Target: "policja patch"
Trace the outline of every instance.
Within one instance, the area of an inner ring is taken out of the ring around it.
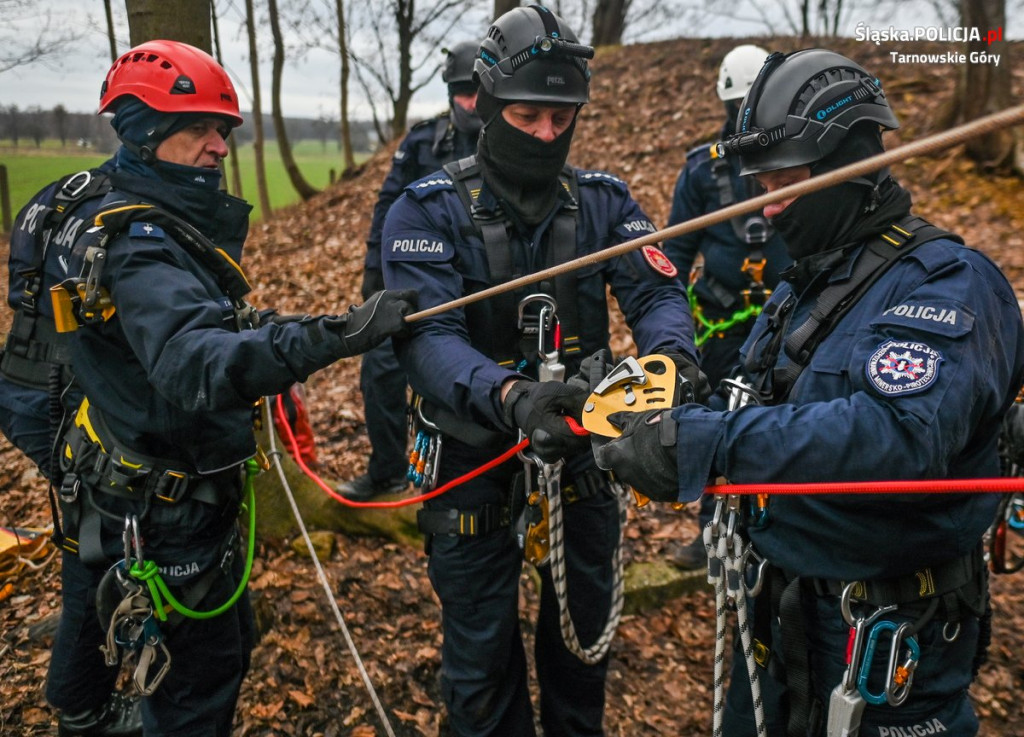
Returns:
[[[867,377],[878,391],[885,396],[893,396],[920,392],[928,388],[937,378],[939,365],[943,358],[939,352],[922,343],[890,340],[881,344],[868,360],[866,368]]]
[[[658,247],[652,245],[648,245],[641,248],[641,253],[646,261],[656,272],[670,278],[674,278],[678,275],[678,271],[676,267]]]

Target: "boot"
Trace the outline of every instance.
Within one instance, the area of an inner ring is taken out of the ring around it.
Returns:
[[[75,714],[61,714],[58,720],[58,737],[141,737],[142,733],[141,702],[138,696],[129,696],[115,690],[105,704],[98,708]]]

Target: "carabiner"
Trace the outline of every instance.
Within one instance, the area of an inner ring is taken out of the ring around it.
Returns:
[[[911,626],[907,622],[899,625],[889,620],[884,620],[876,623],[869,634],[857,681],[858,690],[867,703],[878,705],[888,703],[893,706],[898,706],[906,700],[920,656],[920,650],[915,636],[905,637],[906,630]],[[868,681],[872,663],[879,636],[884,631],[893,632],[889,659],[886,671],[886,681],[883,690],[877,694],[870,692]],[[901,645],[904,641],[910,654],[902,665],[897,663]]]

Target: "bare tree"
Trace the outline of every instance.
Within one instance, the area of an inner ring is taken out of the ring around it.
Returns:
[[[0,18],[4,19],[0,27],[0,73],[19,67],[39,62],[44,63],[52,62],[59,53],[79,40],[82,34],[60,21],[55,21],[50,10],[41,11],[37,0],[0,0]]]
[[[251,79],[253,91],[252,102],[252,114],[254,133],[253,146],[254,150],[258,198],[263,219],[268,221],[272,216],[267,185],[264,152],[265,139],[263,125],[255,25],[256,21],[254,13],[253,0],[245,0],[246,16],[246,27],[249,47]]]
[[[592,38],[591,43],[596,46],[621,44],[627,13],[631,4],[631,0],[598,0],[592,19]]]
[[[231,184],[230,190],[232,194],[240,198],[244,197],[242,188],[237,151],[237,142],[235,134],[228,137],[229,154],[228,163],[231,174],[230,180]],[[215,3],[211,8],[211,23],[215,54],[216,59],[223,67],[223,59],[220,41],[218,18]]]
[[[348,46],[348,29],[345,16],[343,0],[335,0],[336,8],[337,34],[337,45],[340,61],[340,140],[343,152],[345,171],[352,171],[355,167],[355,163],[349,116],[349,90],[350,68]]]
[[[52,110],[55,131],[60,141],[63,148],[66,144],[68,133],[68,111],[63,105],[59,104]]]
[[[939,126],[944,128],[963,123],[1010,107],[1014,102],[1011,89],[1012,77],[1008,44],[1003,35],[1006,24],[1006,0],[960,0],[960,26],[979,29],[984,37],[969,41],[967,51],[969,62],[957,68],[957,82],[953,97],[944,105],[937,118]],[[1024,175],[1024,133],[1015,128],[1008,128],[971,139],[964,145],[968,156],[986,168],[1011,167]]]
[[[117,60],[117,49],[116,38],[113,19],[111,0],[104,0],[104,5],[111,60],[112,63]]]
[[[154,0],[125,0],[129,23],[130,43],[133,47],[148,40],[157,39],[166,39],[184,42],[210,53],[212,49],[210,21],[212,13],[212,0],[177,0],[173,3]]]
[[[12,104],[2,111],[6,130],[6,137],[11,140],[13,147],[17,148],[22,131],[22,115],[20,110],[17,105]]]
[[[502,15],[520,5],[519,0],[494,0],[494,8],[492,18],[496,19]]]
[[[365,42],[358,48],[349,48],[357,77],[368,98],[374,123],[382,141],[403,135],[408,125],[409,104],[414,94],[428,83],[440,69],[441,59],[437,50],[444,45],[456,24],[464,33],[474,30],[477,25],[483,26],[483,19],[474,17],[481,9],[478,4],[467,8],[465,0],[435,0],[418,4],[411,0],[387,0],[387,12],[375,12],[362,7],[362,19],[368,32]],[[386,130],[377,108],[381,97],[385,98],[390,110],[390,125]]]
[[[268,0],[269,19],[274,42],[271,97],[272,101],[272,117],[280,156],[284,164],[286,172],[294,188],[303,200],[307,200],[316,195],[319,190],[309,184],[300,171],[292,153],[281,107],[281,86],[284,63],[284,42],[280,27],[276,0]]]

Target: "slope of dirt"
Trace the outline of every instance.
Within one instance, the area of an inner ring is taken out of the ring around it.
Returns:
[[[599,51],[594,64],[593,102],[584,109],[571,158],[578,166],[609,170],[625,178],[656,224],[666,223],[674,181],[689,149],[716,136],[722,109],[713,89],[718,60],[739,40],[682,40]],[[239,703],[236,735],[386,735],[309,561],[281,540],[261,544],[251,586],[263,634]],[[439,608],[428,583],[423,553],[372,539],[335,535],[336,550],[323,565],[351,634],[396,735],[437,735],[443,715],[437,685],[440,647]],[[281,312],[338,312],[357,299],[365,238],[377,189],[389,168],[390,148],[374,156],[358,173],[307,203],[280,212],[273,221],[253,228],[246,263],[259,306],[274,306]],[[624,618],[611,656],[606,723],[608,735],[699,735],[711,732],[714,599],[704,591],[674,600],[659,609]],[[907,161],[894,171],[915,196],[919,213],[950,229],[997,260],[1024,296],[1024,197],[1019,179],[977,170],[954,149],[934,159]],[[53,559],[21,571],[0,606],[0,735],[52,734],[52,715],[41,696],[51,643],[45,624],[59,607],[59,563]],[[1024,733],[1024,705],[1019,697],[1024,627],[1019,578],[994,578],[995,635],[989,661],[971,692],[986,737]],[[358,385],[359,360],[346,360],[311,378],[306,387],[326,478],[343,479],[364,471],[367,448]],[[889,48],[847,41],[834,45],[881,76],[904,127],[886,138],[890,147],[929,133],[929,120],[952,89],[954,68],[890,64]],[[46,525],[45,484],[28,462],[0,438],[0,490],[5,524]],[[695,534],[694,511],[650,507],[630,511],[627,558],[648,561],[664,556],[672,544]],[[529,638],[537,602],[533,578],[523,574],[523,629]],[[796,49],[791,39],[754,39],[764,47]],[[631,341],[619,326],[615,345],[627,350]],[[1020,99],[1021,75],[1017,73],[1014,99]],[[10,315],[2,313],[0,328],[7,329]]]

